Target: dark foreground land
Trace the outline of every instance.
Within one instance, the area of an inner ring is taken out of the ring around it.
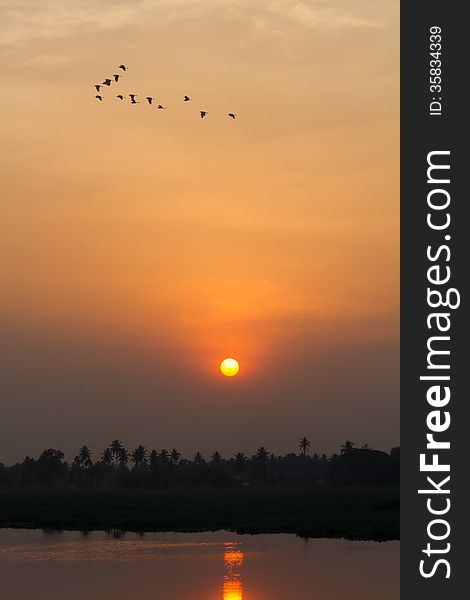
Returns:
[[[241,534],[290,533],[303,537],[318,537],[382,541],[399,539],[399,488],[291,488],[270,486],[266,488],[235,490],[215,490],[107,491],[0,492],[0,527],[91,531],[96,530],[157,531],[197,532],[225,529]]]

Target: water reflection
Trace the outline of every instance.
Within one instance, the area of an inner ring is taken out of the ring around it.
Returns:
[[[223,588],[223,600],[243,600],[243,586],[241,576],[241,567],[243,566],[244,554],[240,548],[241,544],[236,542],[226,542],[225,547],[224,560],[225,570]]]
[[[395,542],[381,543],[315,539],[304,541],[289,535],[241,536],[226,532],[184,534],[180,533],[154,533],[138,534],[112,530],[107,533],[92,531],[85,536],[79,532],[50,532],[0,529],[0,575],[2,598],[10,600],[100,600],[111,598],[115,600],[309,600],[397,600],[399,596],[399,544]]]

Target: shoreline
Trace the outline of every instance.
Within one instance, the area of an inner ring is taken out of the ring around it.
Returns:
[[[56,491],[0,492],[0,528],[89,531],[169,532],[190,533],[225,530],[239,534],[291,534],[305,538],[330,538],[371,541],[399,541],[399,488],[317,488],[265,487],[251,490],[212,489],[142,491],[138,490],[118,491]]]

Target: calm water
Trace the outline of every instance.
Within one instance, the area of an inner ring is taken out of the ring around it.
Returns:
[[[0,580],[2,598],[10,600],[179,600],[375,600],[397,600],[399,596],[399,543],[352,542],[341,540],[302,540],[289,535],[240,536],[224,532],[188,534],[162,533],[111,535],[97,531],[86,535],[76,532],[57,532],[50,534],[37,530],[0,530]]]

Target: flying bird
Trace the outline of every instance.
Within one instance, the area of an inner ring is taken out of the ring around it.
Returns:
[[[232,113],[228,113],[228,116],[232,118],[233,119],[237,118],[236,117],[236,114]]]
[[[105,79],[102,83],[101,85],[105,85],[110,86],[111,84],[111,79]]]
[[[153,100],[153,98],[149,96],[147,97],[146,98],[147,102],[148,100],[149,105],[151,105]]]
[[[200,111],[200,115],[203,120],[204,118],[208,113],[206,112],[208,111],[202,111],[204,110]]]
[[[130,100],[131,98],[131,103],[134,104],[138,102],[135,100],[136,94],[129,94]]]
[[[157,109],[166,109],[166,107],[165,107],[160,104],[157,106]]]
[[[121,95],[118,95],[115,97],[121,100],[125,99],[124,98],[124,96],[120,94]]]
[[[185,95],[184,98],[184,102],[187,102],[192,100],[189,96]]]
[[[101,85],[99,84],[95,84],[94,86],[97,92],[99,92],[101,87]]]
[[[97,95],[94,97],[100,101],[104,100],[102,99],[104,98],[100,95]]]
[[[118,81],[121,76],[122,75],[116,74],[113,75],[115,82],[119,82]]]
[[[120,64],[118,68],[123,69],[121,70],[126,71],[126,66],[124,64]]]

